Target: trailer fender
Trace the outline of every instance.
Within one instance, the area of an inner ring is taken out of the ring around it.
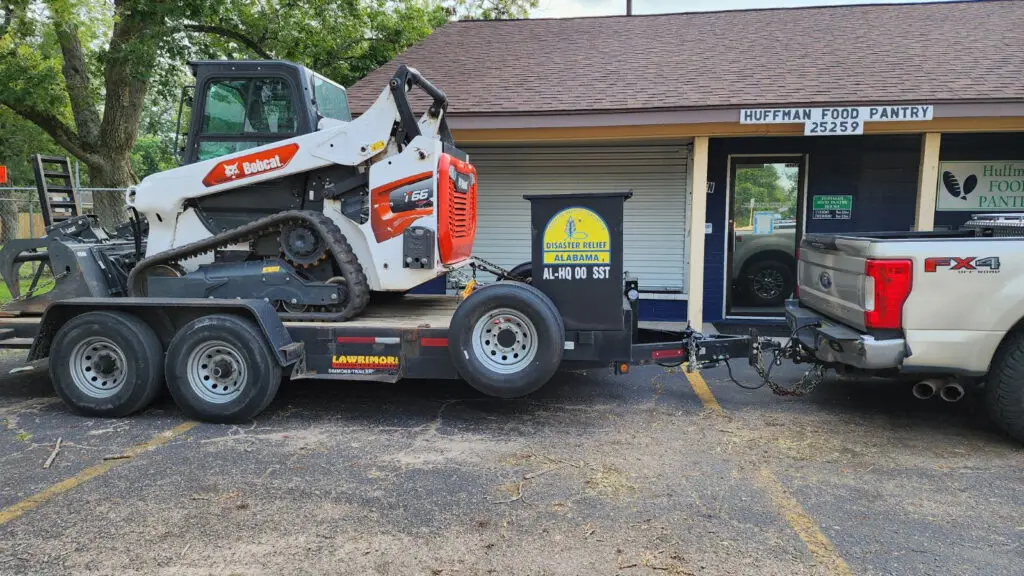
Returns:
[[[303,342],[294,342],[271,304],[262,300],[155,298],[144,297],[132,298],[102,298],[85,297],[64,300],[51,304],[40,319],[39,330],[27,357],[31,361],[48,357],[52,338],[63,325],[71,319],[86,312],[97,310],[121,311],[135,315],[144,320],[158,335],[165,347],[178,329],[196,318],[207,315],[228,313],[238,315],[254,321],[259,327],[282,367],[300,362],[304,356]]]

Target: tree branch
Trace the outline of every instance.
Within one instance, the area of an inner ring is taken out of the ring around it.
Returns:
[[[100,117],[91,87],[85,55],[79,37],[77,24],[66,20],[55,20],[54,27],[63,57],[62,71],[73,114],[80,138],[91,145],[97,145],[100,129]]]
[[[263,48],[258,42],[235,30],[219,26],[198,24],[186,24],[184,27],[185,31],[217,35],[228,39],[233,40],[246,47],[262,58],[267,59],[274,59],[273,54]]]
[[[3,102],[3,104],[25,119],[37,125],[53,138],[55,142],[77,158],[87,163],[95,157],[87,144],[82,141],[79,137],[70,127],[57,117],[47,112],[10,102]]]

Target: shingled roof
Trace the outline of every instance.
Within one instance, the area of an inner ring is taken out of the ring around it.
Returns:
[[[411,64],[448,93],[452,116],[704,109],[750,106],[924,102],[1024,102],[1024,0],[989,0],[964,2],[752,10],[617,17],[451,22],[350,88],[353,111],[361,112],[370,105],[400,63]]]

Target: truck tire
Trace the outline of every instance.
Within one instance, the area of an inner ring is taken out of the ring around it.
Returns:
[[[189,417],[209,422],[234,423],[250,420],[264,410],[276,396],[282,376],[281,368],[260,329],[249,320],[226,314],[201,317],[182,327],[170,342],[167,351],[165,369],[168,388],[177,405]]]
[[[985,384],[985,398],[989,414],[993,421],[1009,435],[1018,441],[1024,442],[1024,333],[1016,332],[1009,335],[999,348]]]
[[[565,333],[562,318],[549,298],[538,289],[519,282],[500,282],[478,289],[456,308],[449,328],[449,348],[454,363],[461,377],[480,392],[494,397],[511,398],[526,395],[540,388],[554,375],[563,358]]]
[[[151,327],[134,315],[115,311],[91,311],[73,318],[58,330],[51,343],[49,369],[54,388],[63,401],[76,412],[84,415],[106,417],[122,417],[141,410],[150,404],[159,392],[163,383],[163,348],[159,338]]]
[[[741,275],[741,283],[742,293],[747,304],[753,306],[776,306],[781,304],[793,293],[795,285],[795,275],[792,267],[785,262],[775,259],[765,259],[749,264]]]

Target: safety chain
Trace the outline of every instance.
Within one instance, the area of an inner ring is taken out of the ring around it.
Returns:
[[[764,357],[759,346],[754,353],[756,357],[751,359],[751,364],[757,373],[775,394],[781,396],[802,396],[810,392],[823,381],[826,375],[827,367],[823,364],[812,359],[811,366],[797,382],[791,387],[785,387],[771,380],[771,365],[766,369],[764,365]],[[773,355],[771,364],[775,366],[781,365],[783,359],[798,360],[806,360],[795,339],[791,338],[787,344]]]
[[[65,270],[41,283],[37,283],[35,287],[16,298],[0,306],[0,310],[6,310],[9,306],[15,302],[19,302],[24,301],[32,297],[39,291],[54,285],[60,280],[69,275],[69,272]]]

